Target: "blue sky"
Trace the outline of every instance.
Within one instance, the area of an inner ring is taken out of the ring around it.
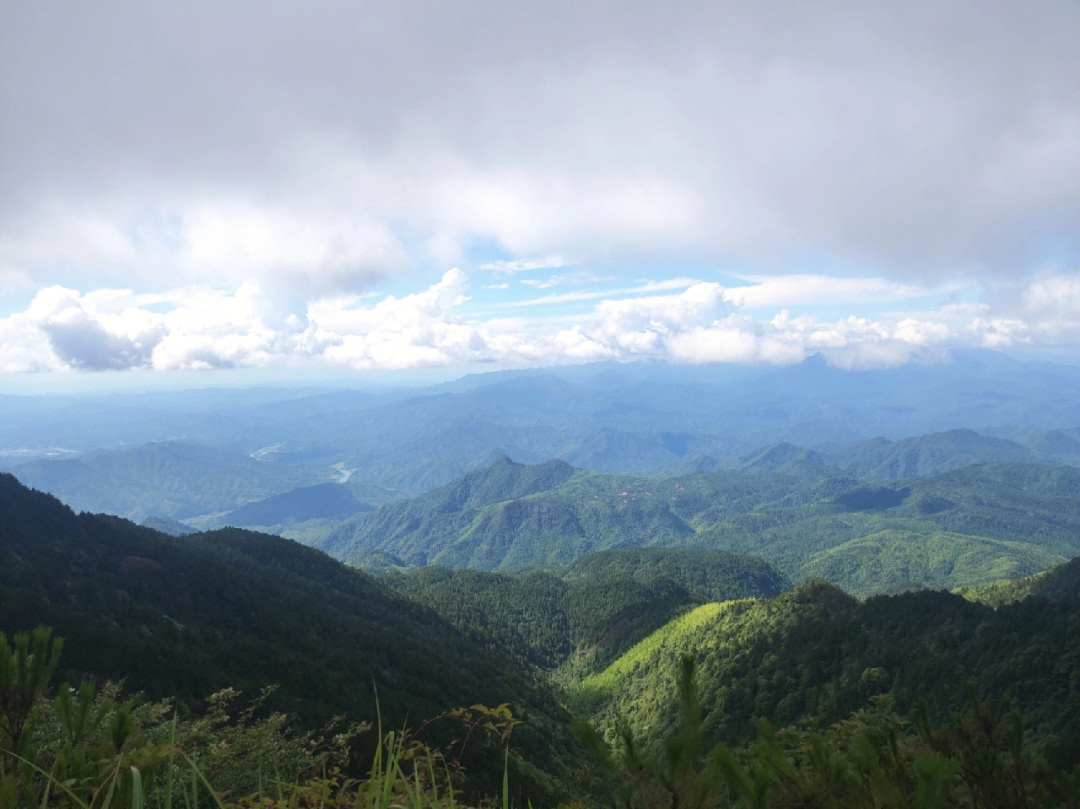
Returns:
[[[601,2],[548,9],[513,3],[347,5],[282,3],[103,5],[6,3],[0,64],[0,138],[0,365],[6,389],[68,384],[73,377],[172,376],[173,381],[229,371],[241,379],[435,371],[657,358],[678,362],[796,363],[815,353],[845,369],[943,361],[957,348],[985,348],[1075,360],[1080,352],[1080,76],[1074,66],[1080,6],[1059,2],[977,4],[691,3],[642,8]]]

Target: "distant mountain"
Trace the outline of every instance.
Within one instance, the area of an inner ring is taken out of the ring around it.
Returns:
[[[608,363],[483,374],[425,388],[372,391],[263,389],[194,391],[85,397],[0,397],[0,451],[8,455],[54,448],[86,452],[123,443],[130,446],[182,437],[184,441],[261,455],[281,466],[302,465],[320,472],[199,513],[215,513],[294,488],[334,479],[325,470],[338,464],[356,470],[351,479],[413,494],[439,487],[504,453],[526,464],[558,457],[580,467],[620,474],[658,475],[685,468],[700,456],[710,456],[729,469],[762,446],[782,442],[808,448],[884,437],[891,441],[962,427],[1014,440],[1060,462],[1077,463],[1076,447],[1055,452],[1020,441],[1019,431],[1058,431],[1079,440],[1080,373],[1068,366],[1020,362],[998,353],[957,351],[948,364],[865,371],[834,369],[815,357],[793,366],[671,365],[656,362]],[[944,469],[925,454],[876,474],[927,474]],[[88,497],[77,507],[130,513],[128,503]],[[157,510],[132,515],[191,516]],[[983,460],[1025,460],[1018,457],[979,457]],[[878,458],[869,471],[889,460]]]
[[[387,554],[411,566],[436,564],[457,568],[509,571],[529,567],[559,568],[595,551],[624,546],[705,547],[761,556],[794,580],[821,575],[860,596],[924,587],[954,588],[1031,574],[1080,552],[1080,468],[1031,464],[981,464],[930,477],[873,485],[848,477],[829,467],[791,460],[772,471],[749,469],[694,474],[670,479],[633,478],[576,471],[561,462],[529,467],[504,459],[443,488],[345,521],[311,541],[344,561],[360,565],[373,552]],[[507,481],[529,480],[530,486],[508,486]]]
[[[12,473],[26,485],[53,494],[77,511],[105,512],[137,520],[160,516],[181,520],[211,513],[232,510],[243,504],[333,476],[329,468],[321,471],[264,460],[257,460],[246,454],[190,442],[168,441],[120,449],[95,451],[75,458],[59,460],[38,460],[15,467]]]
[[[828,458],[816,451],[795,446],[786,442],[781,442],[764,448],[741,459],[738,468],[757,471],[771,471],[779,469],[791,464],[801,464],[812,466],[824,467],[829,465]],[[702,469],[698,471],[713,471]]]
[[[332,482],[293,489],[246,505],[215,518],[213,523],[218,526],[255,527],[287,526],[301,521],[321,519],[340,519],[354,514],[373,510],[375,506],[370,500],[364,500],[347,484]],[[378,503],[384,503],[395,498],[392,493],[368,486],[366,494]]]
[[[140,524],[146,527],[171,536],[181,536],[189,534],[196,533],[196,529],[182,522],[165,517],[156,516],[152,516],[143,520]]]
[[[862,441],[820,445],[812,449],[782,441],[762,448],[733,462],[723,462],[709,456],[700,456],[680,469],[685,473],[735,468],[765,472],[780,469],[790,464],[812,467],[831,467],[836,471],[868,481],[898,480],[931,476],[979,463],[1028,463],[1080,465],[1080,442],[1064,431],[1025,431],[1025,442],[983,435],[967,428],[891,440],[880,436]]]
[[[715,447],[715,440],[690,435],[665,432],[632,433],[613,430],[603,430],[576,443],[560,452],[560,457],[577,467],[609,473],[649,474],[664,470],[673,470],[685,464],[685,458],[702,448]]]
[[[1054,463],[1052,457],[1011,441],[985,436],[968,429],[959,429],[908,438],[893,442],[880,438],[855,444],[825,455],[829,461],[847,474],[867,480],[896,480],[930,476],[978,463]]]
[[[1080,466],[1080,435],[1076,435],[1077,431],[1054,430],[1033,434],[1023,443],[1034,451],[1044,456],[1069,465]]]

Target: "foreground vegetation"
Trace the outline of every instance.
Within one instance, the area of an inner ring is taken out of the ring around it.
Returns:
[[[261,699],[237,713],[235,691],[212,696],[206,715],[181,719],[170,703],[122,699],[113,686],[61,686],[50,695],[49,683],[61,655],[62,641],[41,628],[9,640],[0,634],[0,809],[34,806],[87,809],[165,807],[247,809],[254,807],[351,807],[369,809],[524,805],[513,801],[509,770],[511,733],[517,723],[506,706],[453,711],[441,718],[456,722],[468,739],[474,732],[504,749],[502,784],[484,793],[462,791],[461,742],[433,748],[411,732],[374,730],[375,746],[360,763],[358,739],[373,732],[370,726],[358,725],[320,734],[293,732],[283,714],[261,712]],[[968,694],[964,708],[944,723],[932,724],[924,707],[916,709],[907,721],[892,711],[889,696],[872,697],[868,707],[825,729],[801,726],[777,730],[762,720],[753,742],[736,749],[706,745],[694,659],[683,655],[676,666],[670,730],[658,745],[643,745],[626,724],[620,728],[618,748],[613,750],[587,722],[578,719],[575,729],[586,753],[579,761],[571,804],[579,806],[787,809],[796,807],[1030,809],[1080,807],[1080,752],[1075,752],[1071,767],[1052,767],[1026,740],[1023,717],[1004,701],[992,706]]]

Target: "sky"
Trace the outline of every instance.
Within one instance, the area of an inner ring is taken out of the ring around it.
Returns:
[[[0,2],[0,369],[7,389],[75,378],[207,378],[229,370],[254,378],[541,366],[601,360],[791,364],[817,354],[836,367],[857,369],[944,361],[957,349],[984,348],[1076,362],[1080,357],[1080,5],[1075,2],[736,3],[296,2]]]

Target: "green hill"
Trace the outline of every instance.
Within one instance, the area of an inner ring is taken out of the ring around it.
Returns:
[[[50,496],[24,488],[11,475],[0,475],[0,630],[10,634],[45,623],[65,639],[60,678],[123,679],[128,687],[155,697],[176,697],[195,702],[228,685],[253,696],[265,685],[279,684],[270,705],[314,723],[345,712],[355,719],[375,719],[375,685],[386,724],[420,721],[446,709],[477,703],[512,702],[536,729],[523,733],[552,733],[550,716],[559,713],[547,692],[514,661],[462,633],[429,609],[316,551],[277,537],[233,529],[173,538],[117,518],[74,513]],[[535,748],[547,748],[533,736]]]
[[[461,629],[494,639],[515,656],[540,669],[550,670],[568,663],[574,668],[592,671],[677,614],[708,600],[774,595],[786,588],[786,580],[774,569],[758,559],[717,551],[694,549],[627,548],[595,553],[580,560],[558,575],[534,570],[518,575],[427,567],[384,577],[387,584],[434,609]]]
[[[978,463],[1029,463],[1052,462],[1052,457],[1012,441],[986,436],[967,429],[957,429],[891,441],[880,438],[849,445],[842,450],[825,454],[829,461],[847,474],[867,480],[897,480],[931,476]]]
[[[963,587],[957,589],[957,593],[967,599],[996,608],[1032,597],[1060,601],[1065,601],[1080,598],[1080,556],[1065,563],[1051,567],[1032,575],[975,587]]]
[[[263,527],[285,525],[308,520],[338,518],[373,509],[372,505],[361,500],[345,485],[333,482],[293,489],[245,505],[217,518],[218,524],[239,527]]]
[[[195,533],[196,529],[182,522],[170,518],[157,516],[152,516],[143,520],[140,524],[155,531],[173,536],[180,536]]]
[[[576,699],[611,740],[620,720],[626,720],[637,737],[652,745],[671,729],[674,716],[657,708],[673,702],[675,662],[685,653],[697,659],[699,695],[707,744],[741,742],[751,738],[758,718],[782,726],[809,719],[835,723],[866,704],[872,694],[891,692],[895,707],[905,714],[924,702],[931,717],[941,718],[962,707],[964,683],[971,682],[979,695],[992,701],[1008,693],[1025,713],[1032,736],[1053,755],[1074,758],[1080,739],[1080,704],[1073,698],[1080,683],[1080,599],[1066,603],[1030,599],[995,610],[946,593],[925,591],[858,602],[826,583],[812,582],[771,600],[752,599],[702,606],[656,631],[596,674],[582,681]]]
[[[557,570],[592,552],[619,547],[694,547],[727,550],[762,557],[795,581],[819,575],[861,596],[918,588],[972,586],[1038,571],[1080,552],[1080,468],[1034,464],[983,464],[907,481],[869,484],[782,452],[783,465],[764,471],[752,469],[703,472],[665,480],[588,473],[558,462],[532,467],[501,460],[441,489],[351,519],[306,539],[346,562],[361,565],[378,553],[409,565],[511,571],[535,566]]]

